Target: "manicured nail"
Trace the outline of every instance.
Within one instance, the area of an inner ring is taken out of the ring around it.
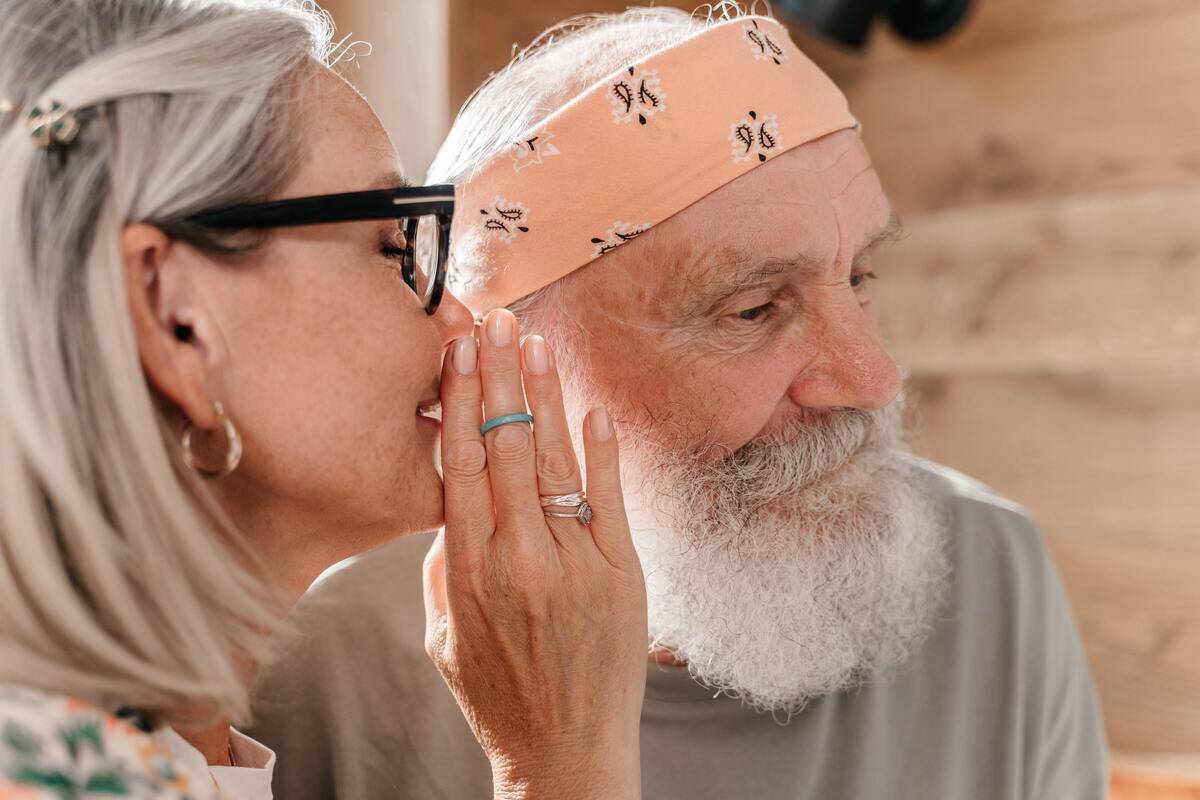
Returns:
[[[589,424],[592,433],[597,441],[606,441],[611,437],[612,433],[610,420],[604,405],[598,404],[593,406],[589,414]]]
[[[531,335],[525,341],[525,358],[527,366],[532,373],[538,375],[546,374],[549,370],[549,354],[545,340],[540,335]]]
[[[489,341],[495,346],[506,346],[514,340],[515,319],[511,312],[505,309],[498,309],[489,315],[486,326]]]
[[[455,341],[452,356],[452,364],[456,372],[460,375],[469,375],[475,371],[477,362],[477,345],[473,336],[461,336]]]

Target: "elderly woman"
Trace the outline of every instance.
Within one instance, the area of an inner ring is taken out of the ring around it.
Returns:
[[[428,646],[493,765],[496,797],[628,798],[639,795],[637,739],[645,647],[645,596],[622,505],[614,430],[601,406],[585,421],[588,505],[565,420],[553,355],[540,337],[522,342],[511,314],[494,312],[475,336],[465,307],[442,289],[453,194],[445,187],[405,188],[394,149],[368,105],[329,68],[337,60],[326,18],[307,5],[238,0],[6,0],[0,23],[0,539],[0,798],[119,796],[269,798],[273,755],[229,726],[248,717],[247,687],[288,604],[330,563],[407,533],[446,526],[427,560]],[[436,468],[439,428],[445,487]]]

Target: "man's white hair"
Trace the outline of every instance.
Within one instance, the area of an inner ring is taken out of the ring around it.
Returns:
[[[770,14],[768,3],[757,0],[747,3],[725,0],[699,7],[691,14],[677,8],[634,7],[620,13],[581,15],[563,21],[546,30],[501,70],[492,74],[466,101],[428,172],[429,183],[460,183],[468,180],[476,169],[523,138],[524,134],[577,95],[609,75],[657,51],[672,46],[713,25],[752,14]],[[544,330],[546,321],[538,314],[554,304],[565,277],[509,305],[529,330]],[[448,281],[454,290],[461,293],[489,277],[486,263],[454,264]]]
[[[120,237],[123,225],[148,222],[197,247],[228,253],[232,244],[181,222],[194,212],[269,196],[285,184],[304,152],[295,116],[297,83],[311,68],[336,56],[328,18],[311,4],[288,0],[5,0],[0,15],[0,93],[24,113],[49,98],[75,109],[83,129],[63,151],[40,149],[17,114],[0,114],[0,435],[0,681],[82,698],[103,707],[131,705],[168,724],[248,718],[246,671],[264,651],[264,633],[279,617],[283,606],[252,568],[255,558],[219,513],[201,481],[182,465],[172,419],[143,376],[129,312]]]

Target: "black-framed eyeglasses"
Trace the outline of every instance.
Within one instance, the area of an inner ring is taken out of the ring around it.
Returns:
[[[218,229],[256,229],[384,219],[404,220],[405,243],[401,259],[402,277],[422,302],[428,315],[434,314],[443,296],[454,206],[454,186],[449,184],[414,187],[400,187],[307,197],[240,205],[198,214],[188,218],[189,224]]]

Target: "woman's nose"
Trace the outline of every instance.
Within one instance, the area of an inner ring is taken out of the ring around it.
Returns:
[[[438,325],[442,335],[443,342],[447,344],[453,340],[472,332],[474,325],[474,317],[468,308],[450,291],[446,290],[433,317],[434,322]]]

